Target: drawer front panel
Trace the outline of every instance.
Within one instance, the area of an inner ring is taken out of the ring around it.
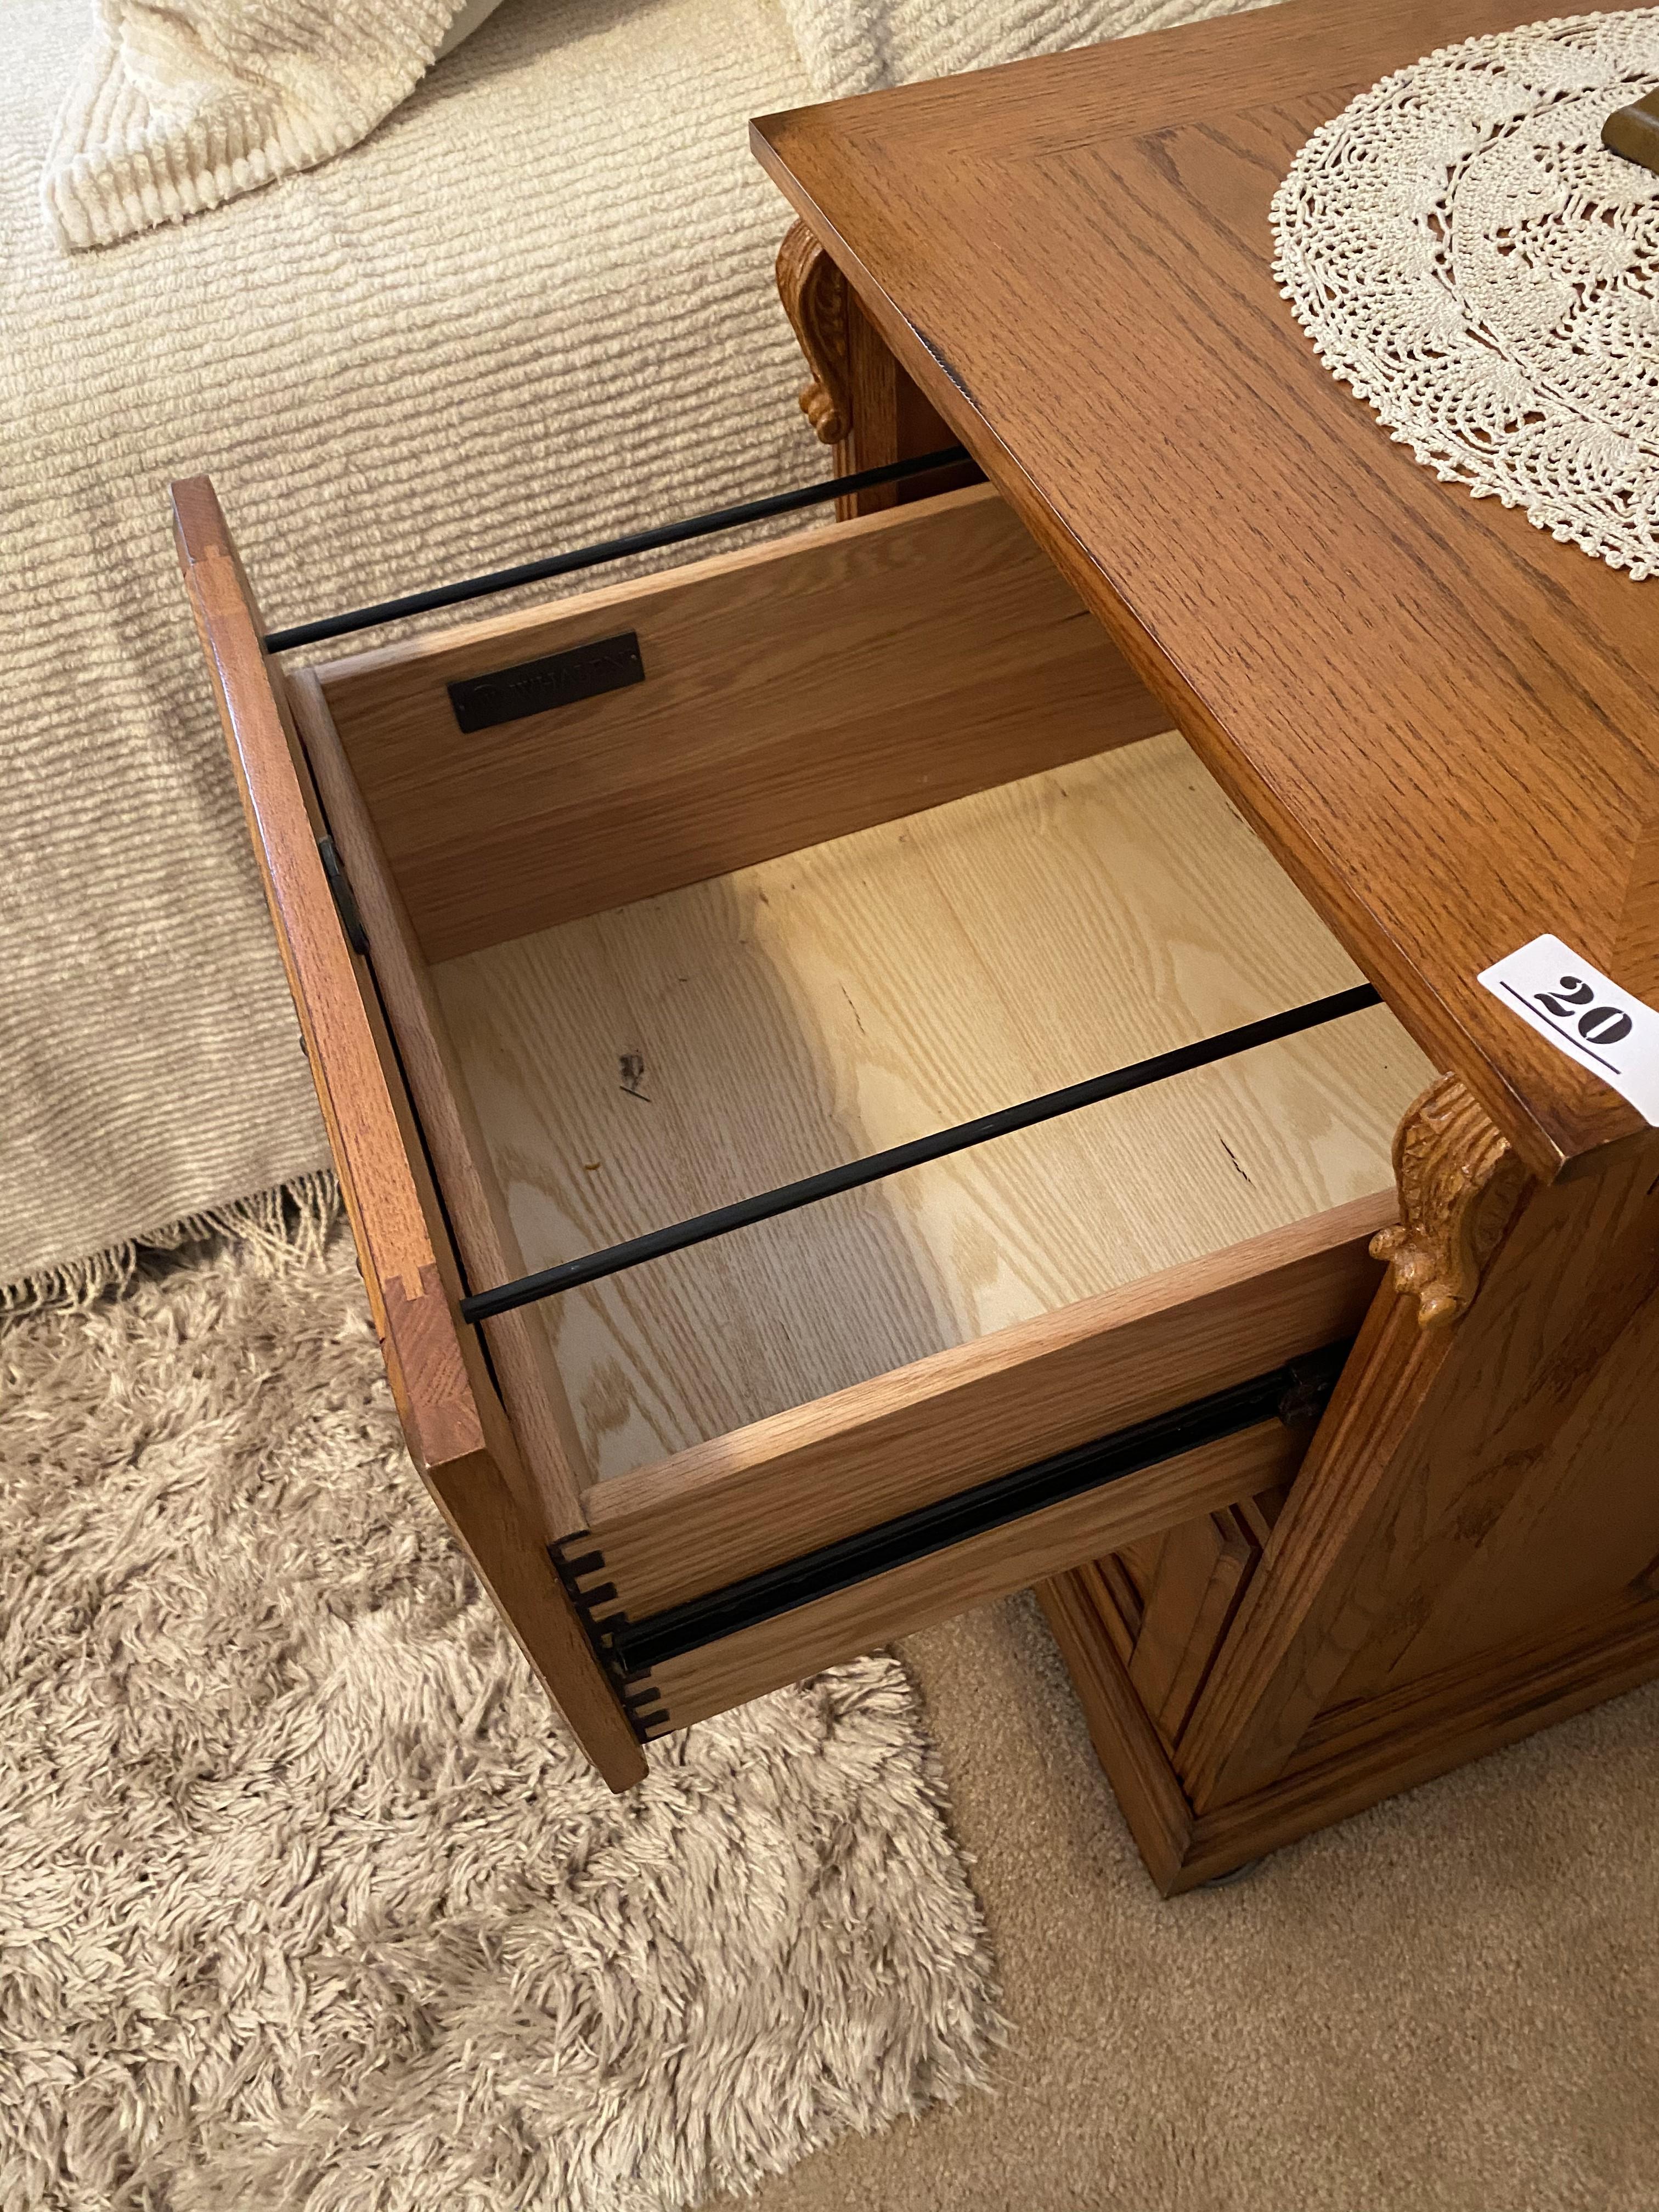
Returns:
[[[587,1493],[589,1530],[559,1547],[567,1582],[612,1666],[657,1734],[959,1610],[1167,1531],[1255,1525],[1253,1498],[1291,1480],[1381,1274],[1366,1246],[1392,1207],[1382,1194],[1031,1325],[933,1358]],[[1195,1697],[1211,1646],[1198,1647],[1216,1607],[1236,1593],[1220,1576],[1175,1578],[1147,1607],[1165,1662],[1156,1686],[1160,1711]]]
[[[650,1705],[641,1706],[647,1735],[661,1735],[974,1607],[1006,1595],[1100,1553],[1291,1478],[1311,1432],[1269,1421],[1033,1516],[1013,1527],[981,1535],[654,1666],[635,1683],[656,1692]]]
[[[590,1543],[631,1614],[641,1617],[1108,1433],[1148,1419],[1354,1335],[1382,1275],[1368,1242],[1396,1218],[1394,1194],[1388,1191],[938,1355],[592,1487],[584,1499]]]

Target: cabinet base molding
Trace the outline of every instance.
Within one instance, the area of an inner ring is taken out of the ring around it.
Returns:
[[[1247,1863],[1659,1675],[1659,1595],[1638,1583],[1595,1608],[1555,1623],[1548,1633],[1427,1676],[1407,1686],[1322,1716],[1280,1777],[1247,1795],[1200,1812],[1189,1800],[1164,1742],[1136,1693],[1100,1606],[1100,1582],[1085,1567],[1041,1583],[1036,1591],[1084,1706],[1093,1743],[1146,1866],[1165,1897],[1200,1887]]]

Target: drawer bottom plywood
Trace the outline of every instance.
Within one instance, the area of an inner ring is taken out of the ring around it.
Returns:
[[[545,1267],[805,1174],[1350,985],[1352,965],[1173,732],[702,884],[441,963],[434,975],[528,1267]],[[1388,1187],[1394,1127],[1433,1072],[1389,1012],[1380,1008],[566,1294],[543,1308],[593,1473],[603,1480],[868,1377]]]

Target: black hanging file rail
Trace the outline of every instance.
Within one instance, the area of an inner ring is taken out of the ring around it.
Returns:
[[[1373,986],[1363,984],[1328,996],[831,1169],[463,1298],[459,1310],[465,1321],[479,1322],[942,1158],[1212,1064],[1382,1003]]]
[[[461,1317],[475,1324],[939,1159],[1297,1034],[1382,1003],[1373,986],[1363,984],[781,1186],[460,1299]],[[770,519],[969,461],[966,447],[954,446],[335,616],[266,634],[262,642],[269,653],[285,652]]]
[[[754,524],[969,460],[966,447],[953,447],[784,492],[386,602],[266,634],[263,641],[268,653],[283,653],[406,618]]]

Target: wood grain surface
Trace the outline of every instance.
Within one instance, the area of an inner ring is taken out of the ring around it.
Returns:
[[[1176,1742],[1261,1552],[1254,1534],[1237,1509],[1231,1504],[1170,1529],[1163,1542],[1158,1577],[1148,1597],[1128,1669],[1134,1690],[1167,1743]]]
[[[1377,1224],[1393,1218],[1393,1194],[1384,1191],[944,1352],[593,1487],[585,1496],[586,1518],[604,1558],[592,1580],[610,1582],[635,1618],[1252,1377],[1356,1334],[1381,1278],[1367,1247]]]
[[[1423,1328],[1410,1291],[1386,1290],[1371,1312],[1182,1743],[1177,1762],[1193,1802],[1203,1811],[1270,1783],[1329,1710],[1457,1664],[1480,1662],[1581,1607],[1607,1604],[1659,1555],[1659,1485],[1655,1480],[1659,1395],[1659,1138],[1644,1154],[1625,1152],[1601,1175],[1528,1188],[1512,1215],[1467,1310],[1449,1326]]]
[[[671,889],[1154,732],[1168,720],[996,494],[981,485],[904,509],[393,645],[319,670],[329,708],[422,947],[434,961]],[[633,629],[638,634],[645,682],[470,734],[459,732],[446,686]]]
[[[1310,1735],[1285,1771],[1256,1790],[1195,1814],[1162,1742],[1132,1685],[1113,1630],[1103,1616],[1100,1581],[1088,1569],[1042,1582],[1036,1591],[1079,1692],[1097,1749],[1149,1871],[1165,1896],[1191,1890],[1271,1850],[1648,1680],[1659,1668],[1659,1601],[1648,1590],[1626,1591],[1506,1647],[1425,1677],[1407,1689],[1348,1705]]]
[[[439,965],[434,975],[526,1261],[545,1266],[793,1177],[1346,986],[1351,965],[1178,738],[1168,735],[701,885]],[[1394,1123],[1432,1071],[1381,1009],[565,1295],[550,1307],[557,1353],[591,1466],[605,1479],[883,1372],[1386,1188]]]
[[[614,1788],[629,1787],[645,1771],[634,1733],[538,1539],[532,1487],[472,1333],[458,1323],[454,1261],[372,981],[347,943],[318,854],[319,811],[282,682],[264,655],[262,623],[210,482],[200,477],[173,485],[175,533],[182,571],[223,722],[228,746],[350,1217],[374,1316],[411,1454],[490,1595],[583,1747]]]
[[[1307,1445],[1307,1431],[1291,1430],[1275,1419],[1032,1514],[1017,1524],[980,1534],[653,1667],[651,1681],[666,1706],[666,1721],[647,1733],[659,1735],[1018,1589],[1143,1534],[1240,1498],[1258,1487],[1289,1480]]]
[[[1006,494],[1434,1061],[1460,1074],[1538,1176],[1644,1131],[1636,1109],[1520,1023],[1474,981],[1481,968],[1547,929],[1659,1005],[1658,765],[1652,582],[1637,583],[1420,467],[1322,368],[1273,283],[1267,203],[1302,143],[1360,89],[1437,45],[1532,19],[1530,0],[1289,0],[1286,5],[760,122],[756,151],[837,264],[899,361]]]
[[[301,670],[288,680],[293,708],[321,801],[368,939],[375,981],[422,1131],[443,1190],[445,1212],[469,1285],[499,1282],[524,1272],[524,1262],[430,977],[360,792],[350,773],[314,671]],[[580,1496],[589,1475],[540,1310],[533,1307],[495,1317],[483,1327],[495,1372],[535,1495],[537,1534],[544,1543],[562,1537],[582,1523]]]
[[[1149,1874],[1165,1896],[1179,1887],[1195,1823],[1193,1810],[1170,1763],[1169,1751],[1130,1680],[1123,1625],[1115,1615],[1115,1601],[1099,1565],[1087,1565],[1038,1581],[1033,1589],[1060,1650],[1085,1715],[1098,1756]],[[1252,1855],[1241,1848],[1237,1863]]]

